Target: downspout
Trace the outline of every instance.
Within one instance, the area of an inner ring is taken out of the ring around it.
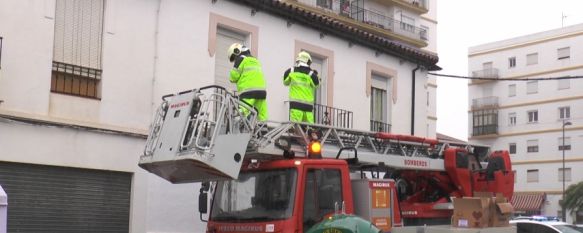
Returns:
[[[415,82],[416,76],[416,71],[420,69],[420,65],[418,63],[416,67],[411,71],[412,73],[412,87],[411,91],[412,95],[411,114],[411,135],[414,135],[415,129],[415,90],[416,80]]]
[[[151,109],[150,113],[152,114],[156,111],[155,100],[155,94],[156,84],[157,74],[158,52],[158,46],[159,30],[160,12],[162,1],[163,0],[158,0],[158,4],[157,4],[155,20],[154,43],[154,51],[152,75],[151,88]]]

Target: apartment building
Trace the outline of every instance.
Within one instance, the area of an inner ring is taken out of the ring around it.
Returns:
[[[270,120],[288,121],[287,89],[282,82],[284,71],[292,65],[298,51],[305,50],[312,54],[314,68],[318,70],[322,80],[315,111],[317,123],[362,130],[384,131],[435,138],[435,79],[427,76],[428,71],[437,69],[436,38],[436,1],[410,0],[371,1],[361,0],[300,0],[296,1],[210,0],[205,1],[171,0],[43,0],[21,1],[0,1],[0,36],[2,40],[0,67],[0,184],[8,194],[8,231],[15,232],[63,231],[132,232],[204,232],[205,224],[199,218],[197,198],[200,186],[196,184],[174,185],[137,167],[144,145],[148,128],[162,95],[214,84],[222,85],[234,91],[234,86],[226,81],[230,66],[226,50],[231,43],[238,42],[247,45],[262,64],[267,83]]]
[[[470,76],[479,77],[487,77],[499,80],[473,80],[468,84],[470,104],[469,119],[470,142],[490,145],[496,149],[506,149],[510,152],[516,179],[514,202],[518,214],[540,214],[554,216],[562,216],[559,202],[562,198],[563,183],[567,186],[583,181],[583,170],[577,168],[583,166],[583,99],[583,79],[570,79],[543,81],[525,80],[531,78],[541,78],[583,75],[583,24],[571,26],[471,47],[468,56]],[[583,214],[567,215],[567,222],[583,223]],[[503,81],[508,78],[522,79],[518,81]],[[563,170],[563,160],[566,164]]]

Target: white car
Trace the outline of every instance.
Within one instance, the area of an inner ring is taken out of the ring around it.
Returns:
[[[570,224],[564,222],[552,221],[544,221],[522,220],[511,220],[509,224],[516,226],[517,230],[517,233],[583,233],[583,228]]]

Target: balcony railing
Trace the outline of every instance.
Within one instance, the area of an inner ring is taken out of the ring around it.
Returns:
[[[426,0],[402,0],[409,3],[415,6],[428,10],[428,8]]]
[[[427,30],[404,22],[393,19],[392,17],[368,10],[351,3],[349,0],[297,0],[299,3],[327,11],[344,17],[353,19],[359,22],[374,26],[374,27],[387,30],[398,34],[419,40],[427,41]],[[417,2],[420,0],[407,0],[413,2]]]
[[[370,130],[374,132],[384,132],[389,133],[391,130],[391,124],[386,123],[384,122],[372,120],[370,120]]]
[[[340,128],[345,128],[349,129],[353,128],[353,121],[354,115],[352,111],[345,110],[324,105],[318,104],[314,104],[314,110],[313,108],[314,118],[314,124],[327,125]],[[289,107],[289,103],[287,100],[286,102]]]
[[[494,68],[489,68],[487,69],[479,70],[477,71],[473,71],[472,74],[473,77],[486,78],[495,78],[495,79],[499,78],[499,74],[498,69]]]
[[[345,110],[324,105],[314,104],[314,118],[316,124],[328,125],[341,128],[353,128],[353,118],[354,116],[352,111]]]
[[[477,109],[490,108],[497,108],[498,106],[498,97],[496,96],[488,96],[490,97],[477,98],[472,100],[472,108],[473,110]]]
[[[498,125],[484,125],[482,126],[474,126],[473,129],[473,136],[490,135],[494,134],[494,135],[498,133]]]

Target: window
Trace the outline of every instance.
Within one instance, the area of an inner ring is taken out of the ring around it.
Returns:
[[[509,61],[509,68],[514,68],[516,65],[516,57],[511,57],[507,60]]]
[[[401,14],[401,21],[400,26],[401,24],[401,29],[411,32],[415,32],[415,19],[411,17]]]
[[[538,152],[539,150],[538,144],[538,140],[528,140],[527,143],[527,153],[531,153]]]
[[[317,6],[329,9],[332,9],[332,0],[317,0],[316,2]]]
[[[527,182],[530,183],[535,183],[539,181],[539,170],[537,169],[533,169],[531,170],[527,170]]]
[[[472,135],[475,136],[493,134],[498,134],[498,111],[495,109],[485,109],[472,112],[472,123],[473,131]]]
[[[534,94],[538,92],[538,81],[528,81],[527,84],[527,94]]]
[[[428,35],[429,27],[422,25],[421,24],[420,37],[423,40],[428,40]]]
[[[566,47],[564,48],[560,48],[557,50],[557,54],[558,60],[567,59],[571,58],[570,57],[570,47]]]
[[[533,54],[528,54],[526,58],[527,58],[527,65],[533,65],[538,64],[538,53],[531,53]]]
[[[373,75],[373,85],[371,88],[371,95],[370,112],[371,116],[370,120],[371,124],[371,131],[384,132],[389,132],[389,128],[387,123],[387,90],[383,89],[374,86],[375,77]]]
[[[559,119],[561,120],[570,119],[570,107],[560,107],[559,110]]]
[[[508,95],[509,97],[513,97],[516,96],[516,84],[511,84],[509,85],[508,86]]]
[[[571,181],[571,168],[565,168],[564,171],[564,181]],[[563,181],[563,168],[559,168],[558,171],[558,181]]]
[[[561,79],[556,81],[558,81],[558,90],[569,89],[570,87],[570,80],[568,79]]]
[[[310,169],[307,174],[306,181],[305,182],[303,220],[304,229],[308,229],[322,219],[326,215],[334,212],[336,203],[341,204],[343,200],[342,193],[342,186],[340,170],[334,169]]]
[[[99,88],[102,72],[102,42],[103,28],[104,0],[98,0],[87,1],[79,0],[57,0],[55,8],[53,58],[51,80],[51,92],[59,93],[91,98],[99,98]]]
[[[538,110],[532,110],[527,112],[528,116],[528,123],[534,123],[538,122]]]
[[[516,143],[510,143],[509,146],[509,153],[512,154],[516,154],[516,149],[517,151],[516,147]]]
[[[563,143],[563,138],[561,137],[559,138],[558,139],[558,150],[561,151],[564,149],[565,150],[571,150],[571,142],[570,137],[565,137]]]
[[[514,126],[512,125],[516,125],[516,113],[514,112],[510,113],[509,114],[509,125]]]

